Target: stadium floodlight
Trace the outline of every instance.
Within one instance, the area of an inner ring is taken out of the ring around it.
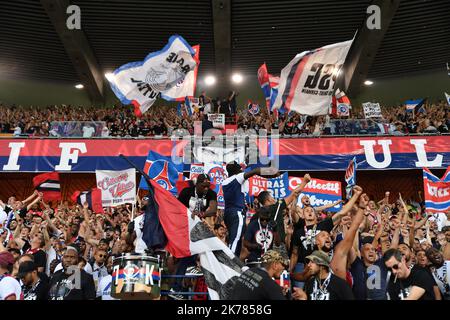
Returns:
[[[232,81],[235,83],[241,83],[243,80],[243,78],[241,74],[237,73],[236,73],[232,75]]]
[[[75,84],[75,88],[79,89],[83,89],[85,87],[81,84],[77,84],[76,86]]]
[[[207,86],[211,86],[215,84],[216,82],[216,78],[214,76],[210,75],[208,76],[206,76],[205,79],[205,83]]]
[[[367,86],[369,86],[373,85],[373,81],[367,80],[363,83]]]
[[[108,81],[112,81],[113,77],[114,79],[114,74],[110,72],[106,72],[108,73],[105,73],[105,76]]]

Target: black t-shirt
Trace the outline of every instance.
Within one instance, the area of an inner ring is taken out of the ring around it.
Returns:
[[[40,249],[33,253],[34,259],[34,261],[37,267],[43,267],[45,270],[47,258],[46,253],[42,250]]]
[[[283,295],[281,287],[271,278],[269,276],[266,270],[259,268],[252,268],[241,274],[241,276],[237,279],[230,296],[230,300],[286,300],[286,297]]]
[[[50,282],[49,300],[91,300],[96,298],[96,292],[94,282],[92,276],[85,272],[84,270],[80,269],[80,289],[75,288],[76,283],[75,282],[76,275],[68,275],[62,270],[55,273],[52,277]]]
[[[273,249],[272,248],[274,240],[274,236],[273,231],[270,225],[268,225],[263,229],[259,222],[259,218],[255,220],[251,221],[247,227],[245,234],[244,239],[248,241],[252,244],[258,244],[262,246],[257,249],[249,249],[248,261],[257,261],[261,256],[264,252],[263,247],[266,246],[267,250]]]
[[[44,277],[43,274],[39,273],[39,281],[33,286],[28,287],[24,286],[22,286],[22,290],[24,294],[24,300],[47,300],[48,296],[49,288],[49,281],[47,276]]]
[[[195,190],[195,186],[192,187],[184,188],[179,195],[178,200],[186,206],[192,212],[204,212],[209,206],[211,201],[217,201],[217,195],[215,191],[208,189],[207,193],[203,196],[198,196]]]
[[[409,276],[405,279],[397,279],[395,283],[394,282],[395,276],[391,275],[390,280],[388,287],[388,292],[391,300],[402,300],[406,299],[409,295],[411,288],[415,286],[425,289],[425,292],[419,300],[435,300],[435,297],[433,289],[435,282],[432,276],[427,270],[416,265],[412,268]]]
[[[274,204],[266,207],[269,211],[271,215],[271,219],[274,220],[276,215],[276,223],[277,227],[276,231],[279,233],[281,242],[285,243],[284,242],[286,234],[284,227],[284,211],[287,207],[286,203],[284,199],[280,199]],[[277,215],[277,211],[278,209],[278,213]]]
[[[315,238],[320,231],[324,231],[331,232],[334,226],[333,223],[332,218],[326,218],[315,225],[305,226],[305,220],[301,219],[294,226],[294,232],[292,242],[292,246],[297,247],[298,249],[298,263],[305,263],[305,257],[311,254],[314,250],[315,242]]]
[[[322,286],[323,286],[321,290],[319,290],[320,286],[316,277],[311,278],[305,283],[305,287],[304,289],[308,297],[308,300],[355,300],[351,289],[348,283],[344,280],[338,277],[331,273],[329,279],[321,280]]]

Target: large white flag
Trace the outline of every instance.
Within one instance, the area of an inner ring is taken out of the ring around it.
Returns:
[[[133,104],[135,107],[135,114],[139,116],[148,110],[156,100],[159,95],[168,93],[171,89],[177,86],[183,86],[185,78],[191,73],[194,74],[197,63],[194,57],[196,51],[180,36],[176,35],[170,37],[168,44],[160,51],[151,53],[142,61],[128,63],[115,70],[112,76],[108,78],[113,91],[123,104]]]
[[[165,92],[161,93],[161,97],[166,100],[171,101],[184,101],[186,97],[194,97],[196,87],[198,70],[199,64],[200,63],[199,59],[200,45],[196,45],[192,47],[195,52],[194,59],[197,63],[193,72],[189,72],[184,79],[179,81],[174,87]]]
[[[136,199],[136,182],[135,169],[128,169],[122,171],[96,170],[96,174],[97,188],[101,190],[102,207],[112,207],[127,203],[134,203]]]
[[[272,108],[279,109],[283,107],[289,111],[295,111],[302,114],[315,116],[328,114],[333,94],[335,81],[339,71],[344,63],[353,40],[330,45],[311,51],[306,51],[299,54],[282,70],[280,77],[278,94]]]

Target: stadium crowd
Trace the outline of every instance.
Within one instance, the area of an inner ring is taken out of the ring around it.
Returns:
[[[448,104],[442,102],[434,104],[425,104],[416,112],[407,112],[405,106],[382,107],[382,119],[365,119],[363,112],[351,112],[351,117],[344,117],[324,116],[314,117],[297,114],[293,112],[288,114],[280,114],[278,118],[274,113],[269,114],[265,108],[260,107],[257,114],[250,113],[247,107],[240,109],[236,108],[235,96],[231,93],[228,99],[211,99],[203,94],[199,97],[199,106],[193,106],[192,114],[185,112],[184,104],[179,112],[176,107],[165,106],[152,108],[139,118],[135,116],[131,107],[122,105],[109,108],[85,107],[76,107],[68,105],[42,107],[29,107],[0,105],[0,133],[18,136],[39,136],[114,137],[133,137],[170,136],[176,129],[185,129],[192,135],[195,121],[201,121],[208,122],[207,113],[224,113],[238,128],[245,131],[264,129],[268,130],[277,129],[283,136],[357,135],[370,134],[385,134],[400,135],[422,133],[448,133],[450,126],[450,114]],[[211,123],[206,123],[207,128],[212,127]],[[61,124],[66,121],[73,122],[68,124]]]
[[[228,177],[223,183],[225,210],[217,210],[217,194],[211,190],[208,175],[200,175],[193,185],[181,190],[178,200],[201,218],[214,234],[224,242],[249,266],[258,266],[244,271],[233,283],[228,299],[362,300],[396,300],[400,299],[419,300],[450,299],[450,212],[435,214],[426,212],[421,194],[415,199],[402,199],[401,194],[386,193],[384,199],[370,199],[361,187],[355,185],[352,197],[344,203],[341,210],[334,214],[328,211],[334,204],[322,207],[311,207],[308,196],[300,196],[303,188],[311,178],[308,174],[304,176],[303,183],[284,199],[275,199],[266,191],[261,192],[252,204],[246,203],[240,188],[251,176],[262,173],[257,169],[244,173],[236,163],[227,164]],[[13,196],[0,203],[0,299],[48,300],[111,299],[111,289],[113,257],[132,252],[144,253],[146,249],[142,234],[143,215],[148,206],[149,198],[145,195],[134,208],[128,205],[105,209],[102,214],[94,214],[87,203],[80,205],[62,201],[47,203],[43,201],[43,194],[36,191],[26,199],[18,199]],[[180,291],[200,292],[191,299],[207,299],[207,290],[202,270],[196,257],[176,259],[168,254],[165,273],[194,277],[160,285],[170,292],[169,299],[188,299]],[[281,286],[272,279],[281,277],[284,270],[288,270],[291,281]],[[70,268],[80,270],[81,279],[78,287],[73,285]],[[255,212],[248,216],[246,228],[237,224],[238,217],[246,212]]]

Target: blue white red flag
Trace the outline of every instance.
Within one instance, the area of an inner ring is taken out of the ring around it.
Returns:
[[[346,196],[349,200],[352,196],[352,189],[356,184],[356,170],[357,166],[356,157],[352,157],[354,158],[350,161],[345,173],[345,180],[347,184],[346,189]]]
[[[447,170],[441,179],[432,174],[428,168],[423,168],[423,177],[425,201],[426,210],[432,212],[447,212],[450,208],[450,167],[448,167]]]
[[[168,44],[162,50],[151,53],[142,61],[128,63],[115,70],[112,76],[108,78],[113,91],[123,104],[133,104],[135,108],[135,115],[140,116],[150,108],[156,100],[158,96],[163,96],[168,99],[167,94],[172,94],[172,89],[178,86],[181,88],[187,84],[186,78],[190,73],[194,74],[198,61],[195,60],[195,51],[181,36],[175,35],[170,37]],[[177,92],[182,90],[176,90],[170,98],[179,98]],[[188,95],[183,93],[182,98]]]
[[[163,156],[151,150],[148,154],[147,159],[145,163],[143,171],[149,175],[152,179],[160,185],[166,190],[170,192],[176,196],[177,194],[176,182],[183,179],[183,163],[175,164],[169,156]],[[148,190],[147,183],[144,178],[141,178],[139,188],[146,190]]]
[[[101,190],[97,188],[93,188],[93,189],[86,191],[76,191],[72,194],[71,199],[73,202],[83,206],[84,203],[88,203],[88,208],[94,212],[95,213],[103,213],[102,201],[101,194]]]

